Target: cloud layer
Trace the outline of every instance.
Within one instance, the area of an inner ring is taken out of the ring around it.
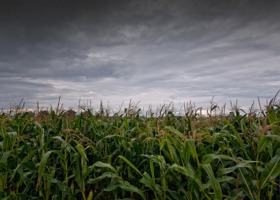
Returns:
[[[62,102],[67,106],[77,106],[80,99],[98,104],[100,100],[107,101],[112,105],[119,105],[124,101],[131,99],[144,105],[152,104],[156,105],[172,101],[178,104],[194,100],[200,106],[207,107],[212,97],[219,103],[226,103],[230,100],[238,99],[248,107],[258,96],[263,99],[272,98],[280,88],[280,72],[279,68],[280,58],[280,16],[279,12],[280,4],[276,1],[221,1],[217,0],[199,1],[168,0],[118,1],[107,1],[85,1],[79,4],[72,1],[47,1],[43,2],[29,1],[3,4],[0,9],[0,93],[0,106],[6,108],[23,98],[28,102],[31,108],[38,100],[43,106],[54,105],[62,95]]]

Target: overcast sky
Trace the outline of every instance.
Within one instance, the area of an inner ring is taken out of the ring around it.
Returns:
[[[194,101],[197,106],[207,107],[213,96],[216,103],[223,104],[238,99],[241,106],[248,106],[259,97],[264,101],[274,96],[280,87],[280,1],[264,0],[122,0],[82,1],[16,1],[1,1],[0,10],[0,108],[9,108],[11,104],[18,103],[23,97],[27,107],[35,107],[37,101],[43,106],[56,105],[59,95],[65,107],[77,107],[80,98],[82,103],[91,100],[92,105],[98,105],[100,100],[113,106],[129,101],[140,102],[141,107],[149,104],[156,105],[172,102],[178,105],[184,102]]]

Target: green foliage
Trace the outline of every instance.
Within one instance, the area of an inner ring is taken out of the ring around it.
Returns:
[[[140,110],[126,108],[123,113],[118,113],[111,117],[104,109],[94,113],[89,109],[79,114],[56,111],[33,113],[18,113],[13,116],[5,115],[0,115],[0,199],[82,199],[86,200],[115,199],[209,199],[280,199],[280,107],[272,100],[267,108],[259,113],[247,113],[238,109],[228,115],[216,115],[212,114],[219,107],[213,107],[207,117],[197,114],[197,111],[188,111],[184,116],[176,116],[172,112],[161,109],[158,116],[145,117],[140,115]]]

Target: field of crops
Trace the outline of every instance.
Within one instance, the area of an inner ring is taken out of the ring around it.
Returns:
[[[52,110],[36,112],[20,112],[12,116],[3,113],[0,118],[0,199],[82,199],[86,200],[97,199],[156,199],[160,200],[169,199],[195,199],[199,200],[208,199],[248,199],[252,200],[271,199],[280,199],[280,108],[274,98],[265,108],[258,112],[252,111],[247,113],[237,108],[230,113],[225,115],[214,114],[209,111],[207,116],[202,116],[194,110],[186,112],[183,116],[175,116],[173,112],[162,110],[159,114],[147,117],[140,115],[140,111],[128,108],[121,112],[114,115],[109,115],[101,108],[97,113],[86,109],[80,113]]]

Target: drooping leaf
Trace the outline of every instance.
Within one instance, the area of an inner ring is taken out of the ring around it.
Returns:
[[[169,168],[168,170],[172,170],[176,171],[189,178],[190,178],[196,182],[200,188],[201,189],[203,189],[203,185],[201,181],[197,175],[196,171],[194,169],[191,165],[192,164],[188,163],[187,166],[183,167],[185,166],[180,166],[176,164],[174,164],[170,167]]]
[[[108,168],[114,172],[116,172],[116,170],[111,164],[102,162],[100,161],[98,161],[92,165],[95,167],[104,168]]]
[[[131,163],[128,159],[123,156],[119,155],[121,156],[117,156],[120,158],[124,161],[131,167],[140,175],[143,176],[141,172],[139,171],[135,165]]]
[[[179,131],[173,127],[169,126],[164,127],[171,132],[176,134],[181,140],[183,140],[187,137],[185,136]]]

